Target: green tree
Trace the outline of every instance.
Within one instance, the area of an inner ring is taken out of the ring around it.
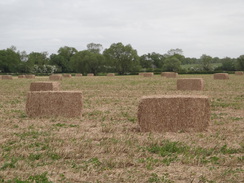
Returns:
[[[124,74],[128,72],[130,72],[137,71],[139,68],[139,57],[136,50],[132,48],[132,46],[128,44],[129,45],[124,46],[123,44],[119,42],[120,43],[116,43],[112,44],[107,50],[106,48],[103,54],[108,61],[108,64],[115,69],[115,72],[117,72],[120,74]]]
[[[66,46],[59,48],[58,52],[59,58],[63,61],[60,61],[59,65],[56,65],[60,67],[62,72],[72,72],[71,63],[70,63],[72,56],[76,54],[78,52],[75,48]],[[57,61],[56,62],[57,64]]]
[[[87,50],[94,53],[101,53],[101,52],[103,48],[101,44],[92,43],[88,43],[90,44],[87,44]]]
[[[18,70],[19,65],[21,61],[20,60],[19,54],[15,52],[16,48],[15,50],[11,48],[7,48],[6,50],[0,50],[0,72],[5,72],[3,73],[10,72],[17,72]]]
[[[163,70],[166,71],[176,72],[180,70],[181,68],[181,62],[178,58],[174,56],[171,56],[166,58],[163,66]]]
[[[34,65],[41,65],[48,64],[49,60],[48,57],[48,53],[46,52],[40,52],[42,53],[36,52],[32,52],[28,55],[28,59],[27,62],[32,63]]]
[[[104,71],[104,56],[98,53],[93,52],[86,50],[78,52],[71,58],[71,62],[73,70],[76,72],[85,74],[86,73],[94,73],[96,76],[97,74],[98,73]]]
[[[212,69],[211,65],[212,57],[205,54],[203,54],[200,58],[200,63],[202,67],[203,70],[206,71],[211,71]]]
[[[236,69],[239,70],[243,70],[244,72],[244,55],[240,55],[237,59]]]
[[[226,71],[234,71],[235,69],[235,60],[228,57],[224,57],[226,58],[221,59],[222,63],[222,69]]]

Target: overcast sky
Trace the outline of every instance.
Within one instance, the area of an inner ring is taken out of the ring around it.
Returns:
[[[181,48],[186,57],[199,57],[203,54],[222,58],[227,56],[235,58],[244,54],[244,0],[0,0],[0,49],[6,49],[13,45],[17,47],[17,50],[30,52],[34,51],[39,52],[47,51],[49,54],[56,53],[59,48],[65,46],[73,47],[80,51],[86,49],[87,43],[98,43],[102,44],[104,49],[109,47],[111,44],[121,42],[125,45],[130,44],[133,48],[137,50],[139,55],[145,54],[153,52],[164,54],[170,49]]]

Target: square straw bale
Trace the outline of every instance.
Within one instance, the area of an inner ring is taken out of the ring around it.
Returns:
[[[33,92],[28,92],[26,106],[26,112],[29,117],[59,117],[57,116],[66,117],[81,117],[82,115],[82,109],[83,105],[82,100],[82,92],[78,91],[31,91]]]
[[[168,78],[176,78],[178,75],[178,73],[174,72],[163,72],[162,71],[161,76]]]
[[[203,90],[204,88],[204,80],[201,78],[185,78],[183,79],[177,79],[177,90]]]
[[[209,101],[207,96],[170,95],[164,95],[162,96],[151,96],[143,97],[140,102],[138,109],[138,120],[141,131],[146,132],[176,132],[180,131],[189,132],[198,132],[206,130],[209,124],[210,118],[210,106]]]
[[[94,74],[92,73],[88,73],[87,76],[94,76]]]
[[[244,75],[244,72],[242,71],[235,71],[235,75]]]
[[[228,73],[215,73],[214,75],[214,79],[223,79],[224,80],[229,79],[229,77]]]
[[[76,77],[82,77],[84,75],[80,74],[75,74]]]
[[[26,78],[25,75],[18,75],[18,78],[22,79],[20,78]]]
[[[113,73],[108,73],[107,76],[111,76],[111,77],[116,75]]]
[[[60,89],[60,83],[58,82],[50,82],[46,81],[44,82],[32,82],[30,85],[30,91],[59,91]]]
[[[62,80],[62,74],[53,74],[49,76],[49,80],[58,81]]]
[[[146,73],[144,73],[143,76],[146,77],[150,77],[154,76],[154,73],[150,72]]]
[[[63,77],[67,78],[71,78],[73,76],[70,74],[63,74]]]
[[[13,79],[12,75],[2,75],[2,80],[12,80]]]
[[[35,75],[31,74],[27,75],[25,75],[25,78],[30,79],[35,79]]]

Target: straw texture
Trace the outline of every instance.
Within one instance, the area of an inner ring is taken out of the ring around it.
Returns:
[[[28,93],[26,105],[26,112],[29,117],[55,117],[59,116],[66,117],[81,117],[82,115],[82,105],[83,107],[82,98],[82,92],[78,91],[33,91]]]
[[[13,79],[12,75],[2,75],[2,80],[12,80]]]
[[[63,77],[67,78],[71,78],[73,76],[70,74],[63,74]]]
[[[229,79],[229,77],[228,73],[215,73],[214,75],[214,79],[221,79],[226,80],[224,79]]]
[[[60,74],[53,74],[49,76],[49,80],[58,81],[62,80],[62,75]]]
[[[235,75],[244,75],[244,72],[242,71],[235,71]]]
[[[35,75],[25,75],[25,78],[30,79],[35,79]]]
[[[172,72],[163,72],[162,71],[161,76],[168,78],[176,78],[178,75],[178,73]]]
[[[151,77],[155,74],[151,72],[147,72],[149,73],[144,73],[143,76],[146,77]]]
[[[18,75],[18,78],[22,79],[20,78],[26,78],[25,75]]]
[[[32,82],[30,85],[30,91],[59,91],[60,89],[60,83],[58,82]]]
[[[203,90],[204,88],[204,80],[201,78],[185,78],[183,79],[177,79],[177,90]]]
[[[116,75],[113,73],[108,73],[107,76],[111,76],[111,77]]]
[[[77,74],[74,76],[78,77],[82,77],[84,75],[80,74]]]
[[[198,96],[170,95],[168,96],[153,96],[143,97],[140,102],[138,109],[138,120],[141,131],[148,132],[148,131],[157,132],[176,132],[178,131],[193,132],[205,131],[209,124],[210,118],[210,107],[208,97],[204,96]]]

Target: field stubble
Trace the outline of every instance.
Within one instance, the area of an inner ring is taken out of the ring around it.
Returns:
[[[46,81],[49,77],[38,77],[29,80],[13,78],[15,80],[0,80],[0,182],[12,182],[25,181],[34,182],[38,180],[42,182],[194,182],[239,182],[244,181],[244,83],[244,77],[230,75],[230,80],[213,80],[212,75],[180,75],[179,78],[204,78],[206,88],[202,91],[176,91],[176,79],[169,79],[158,76],[147,78],[139,76],[96,77],[67,78],[60,81],[62,90],[81,90],[83,94],[83,118],[30,118],[26,116],[25,107],[27,92],[32,81]],[[211,122],[207,131],[199,133],[186,133],[180,131],[176,133],[144,133],[140,132],[137,121],[137,109],[141,97],[147,95],[172,95],[170,94],[208,95],[211,101]]]

